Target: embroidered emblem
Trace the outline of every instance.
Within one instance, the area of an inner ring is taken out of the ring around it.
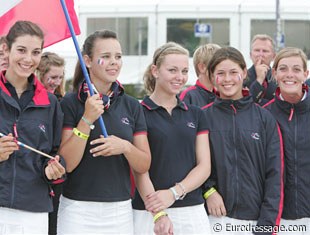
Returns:
[[[257,133],[252,133],[251,136],[253,139],[258,140],[260,139],[260,135]]]
[[[192,122],[188,122],[187,125],[188,127],[192,128],[196,128],[194,123]]]
[[[122,118],[121,121],[123,124],[128,125],[130,124],[129,120],[126,116],[125,118]]]
[[[46,130],[46,129],[44,124],[40,124],[39,127],[45,134]]]

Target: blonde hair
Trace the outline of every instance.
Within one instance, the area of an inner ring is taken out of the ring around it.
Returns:
[[[307,57],[305,53],[300,48],[292,47],[288,47],[284,48],[277,53],[276,56],[274,60],[273,67],[271,67],[275,70],[277,69],[279,62],[281,59],[289,57],[295,57],[293,56],[299,57],[301,58],[303,65],[304,72],[305,71],[307,71]]]
[[[158,66],[156,67],[159,68],[163,62],[165,57],[168,55],[173,54],[178,54],[185,55],[189,56],[189,51],[179,44],[174,42],[168,42],[163,45],[155,50],[153,57],[153,61],[147,68],[144,74],[143,78],[146,91],[150,94],[154,91],[155,87],[156,81],[155,77],[152,74],[151,69],[152,65]]]
[[[36,71],[36,74],[41,82],[45,74],[49,72],[51,67],[52,66],[59,67],[63,67],[65,66],[65,62],[64,58],[61,57],[55,53],[51,52],[44,52],[42,55],[40,63]],[[65,93],[64,82],[65,79],[61,79],[61,84],[56,88],[55,93],[60,95],[63,97]]]
[[[272,50],[275,51],[275,43],[274,41],[269,35],[265,34],[258,34],[254,35],[254,36],[251,42],[251,51],[252,49],[253,44],[256,40],[269,41],[270,41],[272,45]]]
[[[214,44],[210,43],[209,44],[205,44],[198,47],[195,51],[193,55],[193,62],[195,70],[197,76],[199,76],[199,69],[198,64],[201,63],[205,65],[207,67],[210,60],[216,51],[221,48],[218,44]]]

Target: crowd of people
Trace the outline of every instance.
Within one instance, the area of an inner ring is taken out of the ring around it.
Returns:
[[[73,90],[65,92],[65,59],[53,52],[43,52],[44,34],[39,26],[29,21],[17,21],[10,29],[7,35],[0,38],[0,234],[154,234],[158,235],[201,234],[308,234],[310,230],[310,207],[307,199],[310,195],[310,157],[309,136],[310,108],[307,80],[309,73],[307,66],[307,57],[301,49],[287,46],[276,53],[273,38],[263,34],[255,35],[252,40],[250,54],[253,65],[248,69],[242,53],[234,47],[222,47],[213,43],[198,46],[193,55],[193,61],[197,79],[196,84],[187,87],[189,64],[189,51],[178,43],[167,42],[156,49],[142,79],[148,93],[141,102],[127,94],[118,78],[123,65],[122,48],[115,32],[105,29],[93,32],[84,41],[81,52],[90,81],[86,81],[79,60],[76,65],[73,80]],[[102,119],[106,128],[107,136],[102,132]],[[135,193],[131,193],[131,186],[135,184]]]

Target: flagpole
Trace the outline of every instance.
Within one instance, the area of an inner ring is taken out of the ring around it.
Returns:
[[[29,146],[30,145],[27,145],[19,141],[16,141],[16,143],[22,147],[26,148],[41,155],[51,159],[55,159],[54,157],[47,154],[41,151]],[[4,134],[0,132],[0,137],[4,137],[7,135],[4,135]]]
[[[66,0],[60,0],[65,16],[71,35],[75,46],[76,51],[78,55],[79,60],[85,79],[89,89],[89,90],[91,97],[94,93],[92,85],[83,59],[78,43],[76,37],[73,27],[67,8],[65,1]],[[103,133],[103,136],[106,137],[108,136],[104,122],[102,116],[100,116],[99,119],[99,123]]]

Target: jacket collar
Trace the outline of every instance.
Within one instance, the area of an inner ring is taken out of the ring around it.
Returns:
[[[252,98],[249,94],[249,91],[244,89],[243,88],[242,94],[243,92],[243,97],[240,99],[236,100],[224,99],[219,98],[221,97],[216,97],[215,102],[214,100],[214,105],[220,108],[224,109],[229,110],[233,109],[236,113],[238,110],[242,110],[247,108],[253,103],[253,99]]]
[[[48,105],[50,104],[50,100],[49,100],[47,91],[40,81],[37,78],[34,74],[32,74],[28,77],[28,81],[34,86],[34,95],[32,99],[35,105]],[[11,95],[9,91],[6,87],[5,84],[8,83],[7,78],[6,80],[5,75],[6,71],[2,71],[0,75],[0,87],[3,91],[5,93],[9,96],[11,96]]]
[[[274,99],[276,104],[277,105],[283,110],[288,113],[290,113],[292,109],[294,109],[294,113],[301,113],[308,112],[310,109],[310,96],[308,91],[308,87],[307,85],[303,85],[303,88],[302,88],[305,93],[306,90],[307,94],[307,95],[305,99],[295,104],[292,104],[280,98],[280,88],[278,87],[276,91],[276,95]]]

